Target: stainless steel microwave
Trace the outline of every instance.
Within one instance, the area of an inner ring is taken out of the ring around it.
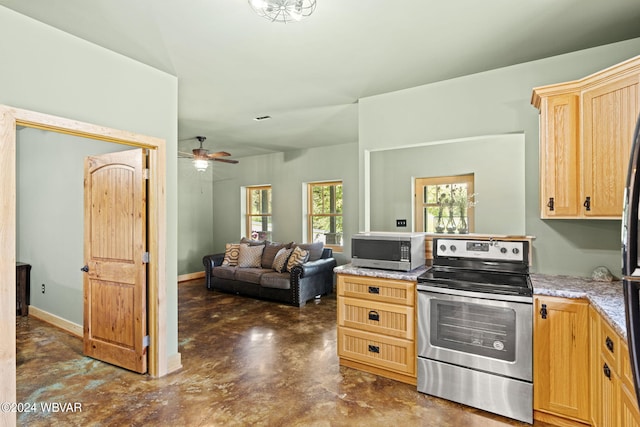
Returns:
[[[364,232],[353,235],[351,240],[352,266],[403,271],[409,271],[417,268],[425,264],[425,233],[409,232]]]

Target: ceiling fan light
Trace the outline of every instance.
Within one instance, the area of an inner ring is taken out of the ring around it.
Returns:
[[[207,170],[209,161],[202,159],[193,159],[193,164],[197,171],[201,172],[205,172]]]

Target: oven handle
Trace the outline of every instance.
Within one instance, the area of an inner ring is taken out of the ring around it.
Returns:
[[[443,288],[435,286],[431,286],[426,283],[422,283],[418,282],[417,287],[417,292],[425,292],[445,295],[449,295],[470,298],[474,298],[510,302],[518,302],[522,303],[533,304],[533,296],[512,295],[498,294],[494,294],[461,290],[448,288]]]

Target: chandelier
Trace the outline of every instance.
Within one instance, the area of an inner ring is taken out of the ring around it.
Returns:
[[[283,23],[299,21],[309,16],[315,11],[316,5],[316,0],[248,0],[253,10],[260,16],[273,22],[283,22]]]

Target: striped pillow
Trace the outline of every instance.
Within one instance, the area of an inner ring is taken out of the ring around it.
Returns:
[[[309,251],[303,249],[299,247],[295,247],[288,260],[286,270],[289,271],[296,265],[301,265],[308,261],[309,257]]]
[[[264,245],[251,246],[247,244],[241,244],[239,251],[238,263],[238,267],[245,268],[260,268],[262,255],[264,249]]]
[[[229,266],[237,266],[238,262],[240,245],[235,243],[231,244],[226,244],[225,255],[223,260],[222,265]]]
[[[285,271],[285,267],[288,259],[290,255],[293,251],[293,249],[281,248],[277,253],[275,257],[273,262],[272,267],[275,271],[280,273]]]

